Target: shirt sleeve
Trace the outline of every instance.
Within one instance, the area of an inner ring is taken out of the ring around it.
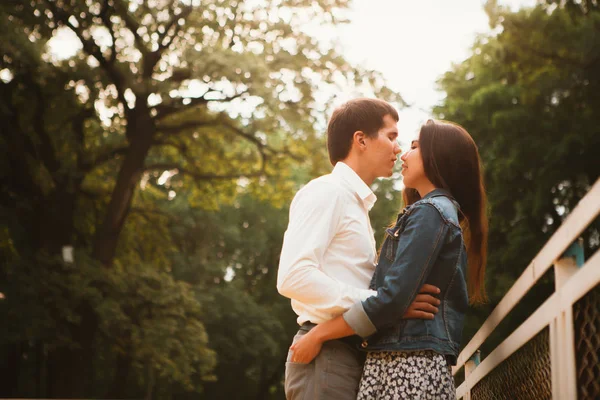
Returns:
[[[338,315],[344,312],[356,302],[363,300],[376,293],[371,290],[357,288],[343,283],[331,277],[324,272],[323,258],[326,250],[339,229],[344,211],[344,203],[338,188],[325,182],[313,183],[299,191],[291,204],[289,225],[284,237],[277,279],[277,288],[280,294],[311,307],[312,309]]]
[[[445,242],[448,231],[448,227],[434,206],[427,204],[419,204],[407,218],[406,226],[400,235],[394,262],[387,271],[383,284],[377,291],[377,295],[356,303],[343,315],[346,321],[359,336],[367,337],[373,334],[378,330],[397,322],[404,314],[425,282]]]

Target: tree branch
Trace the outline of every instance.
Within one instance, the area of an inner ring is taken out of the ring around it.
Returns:
[[[154,170],[159,169],[170,165],[174,168],[165,168],[168,169],[177,169],[180,173],[189,175],[201,180],[216,179],[233,179],[243,177],[257,177],[265,175],[267,161],[269,157],[266,150],[270,151],[272,153],[277,153],[277,150],[272,149],[263,144],[259,139],[237,127],[225,118],[223,117],[202,125],[221,125],[231,130],[236,134],[255,144],[256,148],[260,155],[261,159],[261,167],[258,171],[248,174],[209,175],[199,174],[181,167],[170,164],[153,164],[150,169]],[[190,158],[187,152],[187,147],[184,145],[171,142],[163,142],[162,145],[170,145],[178,148],[185,159],[190,162],[194,162]],[[194,126],[194,123],[190,123],[190,127]]]
[[[164,217],[173,222],[180,223],[184,222],[180,217],[176,216],[171,213],[167,213],[161,210],[157,209],[146,209],[138,207],[133,206],[130,208],[130,212],[139,214],[146,219],[146,221],[151,223],[156,222],[150,219],[150,216],[153,215],[161,217]]]
[[[19,112],[12,101],[8,101],[5,109],[0,108],[0,115],[3,121],[2,128],[6,130],[1,133],[6,135],[6,141],[10,147],[7,153],[10,169],[16,173],[9,174],[9,180],[14,185],[6,185],[1,191],[8,190],[10,195],[11,187],[16,192],[23,192],[31,198],[43,197],[43,192],[31,174],[31,168],[27,161],[28,156],[34,159],[38,157],[35,146],[30,137],[21,128]],[[6,84],[0,82],[0,95],[8,99],[12,99],[14,92],[20,84],[20,77],[16,75],[13,80]],[[10,197],[14,197],[13,193]]]
[[[91,117],[95,115],[95,110],[92,108],[86,107],[71,119],[71,126],[73,130],[77,145],[77,162],[78,170],[84,170],[84,164],[85,138],[85,123],[86,119]]]
[[[261,142],[258,138],[251,134],[243,131],[242,129],[236,126],[230,121],[224,119],[220,122],[235,134],[255,144],[261,151],[268,147]]]
[[[154,144],[158,146],[169,146],[174,148],[179,151],[184,160],[192,165],[197,161],[190,156],[188,145],[182,142],[168,141],[155,141]]]
[[[214,120],[210,121],[190,121],[175,125],[166,125],[157,127],[157,132],[159,132],[171,135],[175,135],[185,130],[190,129],[204,127],[218,124],[218,122]]]
[[[155,109],[158,112],[154,118],[157,122],[171,115],[194,107],[199,105],[203,105],[209,102],[203,98],[205,97],[199,97],[192,99],[190,103],[186,105],[182,105],[168,104],[162,103],[156,106]]]
[[[70,28],[77,36],[81,42],[86,53],[95,58],[110,77],[117,90],[117,95],[125,110],[130,110],[124,97],[124,93],[126,84],[124,75],[108,60],[104,56],[100,48],[93,39],[86,39],[81,29],[73,25],[69,20],[70,17],[66,11],[57,7],[55,2],[51,0],[45,0],[46,3],[56,17],[58,22]]]
[[[180,83],[184,81],[192,78],[192,72],[190,68],[178,68],[174,67],[172,73],[172,75],[167,79],[171,83]]]
[[[111,55],[109,61],[112,65],[116,60],[116,54],[117,56],[116,45],[115,43],[116,41],[114,29],[114,26],[110,18],[109,11],[110,7],[109,6],[109,0],[103,0],[101,8],[100,15],[99,15],[103,22],[106,26],[108,30],[112,40],[111,49]]]
[[[167,146],[172,147],[179,151],[185,160],[189,162],[193,162],[193,161],[189,156],[188,147],[184,143],[170,142],[155,142],[156,147],[157,146]]]
[[[237,135],[254,144],[262,157],[265,164],[268,152],[270,155],[279,154],[283,154],[297,161],[302,161],[302,157],[293,153],[288,148],[280,149],[275,149],[265,144],[253,134],[246,132],[241,128],[235,125],[233,121],[225,116],[221,115],[213,120],[205,121],[189,121],[177,125],[173,125],[158,127],[157,131],[163,133],[171,135],[176,135],[184,130],[189,129],[211,126],[222,126]],[[176,145],[167,141],[163,143],[158,143],[156,144],[171,145]]]
[[[129,149],[129,146],[122,146],[120,147],[116,147],[109,150],[105,151],[99,155],[93,160],[86,161],[82,163],[82,167],[83,171],[90,171],[109,161],[113,159],[119,155],[125,155]]]
[[[229,180],[242,178],[261,177],[265,176],[264,164],[260,171],[257,171],[250,173],[215,174],[203,174],[184,168],[177,164],[173,163],[157,163],[145,166],[144,172],[156,171],[177,170],[179,174],[190,176],[197,180]]]
[[[110,191],[91,191],[81,186],[77,189],[79,193],[80,193],[87,198],[95,201],[102,197],[109,197],[111,193]]]
[[[58,22],[70,28],[77,36],[81,42],[85,51],[96,59],[103,67],[110,66],[109,65],[106,59],[103,55],[100,48],[93,39],[86,39],[83,34],[82,30],[78,27],[76,27],[68,20],[71,16],[75,18],[77,17],[73,15],[70,15],[63,9],[56,6],[56,2],[49,0],[45,0],[46,3],[57,18],[57,22]]]
[[[171,45],[181,29],[181,25],[177,23],[179,19],[186,19],[190,14],[193,8],[191,5],[189,6],[185,6],[184,10],[178,15],[173,15],[169,22],[165,25],[165,30],[161,36],[160,34],[158,42],[159,46],[158,51],[160,55],[167,48]],[[175,25],[172,35],[168,36],[168,32],[173,26]]]
[[[236,5],[232,6],[231,11],[234,15],[233,22],[235,24],[239,23],[239,12],[238,14],[239,3],[235,3],[235,4]],[[228,43],[227,44],[226,48],[230,49],[231,48],[235,45],[236,40],[238,37],[235,33],[234,29],[231,30],[232,34],[231,37]]]
[[[128,5],[121,0],[114,0],[115,4],[114,8],[118,15],[122,18],[125,23],[126,27],[130,30],[134,38],[134,40],[140,51],[145,58],[149,51],[146,44],[137,31],[140,27],[139,23],[129,14],[128,9]]]
[[[36,99],[32,125],[34,130],[41,141],[40,151],[41,161],[46,165],[52,176],[59,168],[59,163],[56,157],[53,144],[48,133],[45,128],[46,126],[44,119],[45,111],[47,108],[45,100],[41,88],[35,81],[33,76],[29,70],[23,76],[24,81],[28,84],[33,91]]]
[[[209,102],[229,102],[246,94],[249,93],[245,90],[232,96],[226,97],[222,99],[206,99],[206,95],[210,93],[223,93],[216,90],[209,90],[200,97],[192,98],[182,98],[178,105],[174,104],[161,104],[155,107],[157,114],[154,118],[159,121],[175,113],[190,109],[197,106],[206,104]],[[183,104],[183,100],[189,99],[191,103]]]

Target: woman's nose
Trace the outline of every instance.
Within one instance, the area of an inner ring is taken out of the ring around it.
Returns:
[[[402,154],[400,158],[402,161],[405,161],[406,157],[407,156],[409,152],[405,152],[407,153]]]

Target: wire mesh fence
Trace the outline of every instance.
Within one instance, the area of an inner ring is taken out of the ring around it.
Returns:
[[[486,376],[471,390],[472,400],[530,399],[552,399],[551,367],[549,348],[549,329],[545,328],[516,352],[500,364]],[[573,305],[578,397],[579,400],[595,400],[600,399],[600,284]]]
[[[591,400],[600,399],[600,285],[598,285],[578,301],[573,307],[575,339],[575,348],[577,371],[577,378],[578,396],[579,400]]]
[[[549,330],[546,328],[538,334],[512,355],[501,363],[473,387],[471,394],[473,400],[492,400],[509,399],[536,400],[551,399],[552,395],[551,380],[551,368],[549,348]]]

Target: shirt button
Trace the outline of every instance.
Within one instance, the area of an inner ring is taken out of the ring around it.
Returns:
[[[366,348],[368,345],[368,341],[364,340],[361,344],[362,349],[363,348]]]

